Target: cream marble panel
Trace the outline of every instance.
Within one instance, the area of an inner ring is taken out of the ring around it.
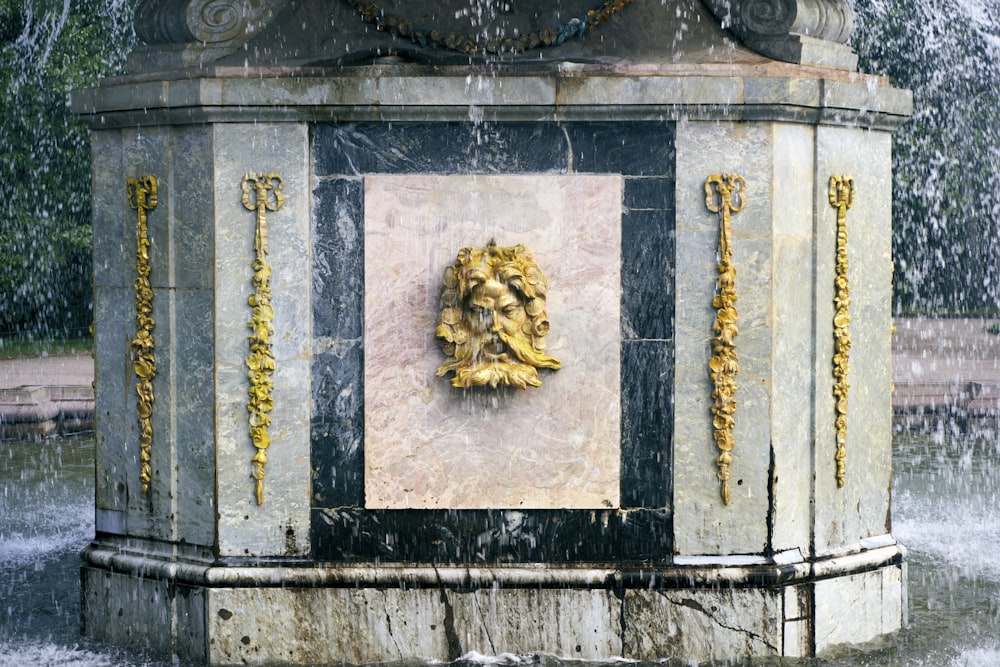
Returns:
[[[365,476],[367,508],[605,508],[619,505],[620,451],[620,235],[622,178],[605,175],[402,176],[376,175],[365,178]],[[434,339],[442,275],[462,247],[485,247],[492,238],[501,246],[522,244],[529,248],[549,280],[548,313],[551,326],[546,352],[562,362],[561,371],[540,370],[543,386],[524,390],[459,390],[434,374],[444,357]]]

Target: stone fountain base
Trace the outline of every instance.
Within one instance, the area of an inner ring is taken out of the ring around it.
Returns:
[[[838,644],[864,642],[899,629],[905,621],[905,550],[887,538],[870,540],[857,552],[806,561],[790,552],[769,560],[744,557],[681,559],[697,562],[671,567],[627,569],[575,566],[514,565],[507,567],[422,566],[389,564],[315,565],[282,563],[215,566],[132,554],[119,543],[98,541],[86,550],[84,577],[87,634],[111,643],[136,644],[210,664],[364,664],[418,658],[447,662],[473,651],[485,655],[546,653],[569,659],[601,660],[614,657],[646,661],[676,656],[699,662],[741,655],[801,657],[819,654]]]
[[[734,44],[705,4],[665,12],[659,2],[621,4],[606,32],[561,52],[566,59],[417,63],[441,54],[421,47],[345,65],[330,50],[400,40],[360,22],[315,45],[325,56],[303,61],[296,45],[309,23],[295,12],[326,11],[327,3],[292,3],[286,20],[216,63],[111,79],[76,96],[75,108],[93,126],[96,359],[96,539],[84,553],[84,631],[116,643],[138,644],[213,664],[450,660],[466,653],[543,652],[574,658],[676,659],[812,655],[839,643],[864,641],[902,626],[905,616],[905,551],[891,538],[891,132],[909,114],[911,97],[880,79],[852,73],[849,48],[794,34],[779,43],[819,61],[773,62]],[[470,337],[497,356],[500,329],[530,335],[537,358],[552,355],[523,391],[512,386],[459,387],[438,374]],[[653,62],[616,59],[615,24],[651,42],[628,41],[636,59],[646,46],[659,49]],[[195,44],[152,51],[165,63],[208,55]],[[536,266],[486,261],[490,248],[531,253]],[[250,61],[259,56],[297,58],[290,63]]]

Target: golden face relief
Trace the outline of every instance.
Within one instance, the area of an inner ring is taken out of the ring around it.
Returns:
[[[463,248],[454,263],[445,270],[436,337],[448,358],[437,370],[438,377],[454,372],[451,385],[462,388],[506,385],[525,389],[529,386],[542,386],[536,368],[560,369],[560,361],[543,353],[544,338],[549,328],[546,311],[547,281],[528,250],[520,245],[501,249],[493,241],[484,249]]]

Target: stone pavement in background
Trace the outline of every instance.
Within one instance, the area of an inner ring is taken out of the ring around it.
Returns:
[[[895,321],[896,329],[893,339],[893,407],[896,414],[957,411],[961,416],[974,416],[1000,412],[1000,335],[989,333],[990,324],[1000,326],[1000,320],[962,319],[901,318]],[[35,358],[0,359],[0,438],[18,424],[17,429],[45,435],[60,430],[92,428],[94,364],[90,354],[63,354]]]
[[[925,318],[902,318],[895,321],[896,330],[893,340],[893,377],[894,385],[893,406],[896,413],[921,412],[952,412],[959,416],[981,416],[1000,412],[1000,335],[989,332],[991,325],[1000,328],[1000,321],[962,318],[937,319]]]
[[[8,359],[0,359],[0,390],[28,385],[51,386],[91,386],[94,378],[94,368],[92,356],[88,354],[60,354],[44,357]]]
[[[0,359],[0,437],[48,436],[58,432],[65,434],[93,430],[94,394],[93,386],[94,366],[91,354],[59,354],[50,356],[12,359]]]

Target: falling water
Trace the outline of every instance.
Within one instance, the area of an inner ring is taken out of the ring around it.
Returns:
[[[995,75],[1000,64],[1000,2],[993,0],[868,0],[854,2],[858,27],[852,44],[861,57],[861,71],[889,76],[894,85],[914,91],[915,117],[894,136],[894,255],[896,263],[895,311],[944,315],[997,312],[1000,265],[996,260],[1000,233],[1000,130],[1000,79]]]
[[[898,314],[997,314],[1000,189],[1000,81],[994,74],[1000,61],[1000,0],[868,0],[856,2],[859,29],[853,39],[865,72],[889,75],[895,85],[915,90],[915,118],[895,135],[894,168],[896,288],[895,307]],[[89,213],[86,135],[65,110],[65,92],[120,70],[132,40],[128,19],[133,0],[69,3],[26,0],[27,11],[15,22],[0,8],[0,46],[4,51],[0,116],[0,264],[0,344],[18,326],[37,337],[58,329],[65,334],[87,324],[89,271]],[[853,648],[820,660],[753,660],[754,665],[844,666],[851,665],[992,665],[1000,663],[1000,535],[997,530],[1000,477],[997,413],[970,418],[948,406],[932,415],[899,417],[894,443],[893,532],[910,550],[910,628],[873,646]],[[178,662],[100,645],[79,636],[79,551],[93,534],[93,440],[80,438],[39,442],[0,441],[0,665],[170,665]],[[566,665],[546,655],[490,659],[469,655],[460,664]],[[939,351],[937,361],[959,373],[972,350]],[[470,0],[470,11],[480,17],[506,8],[476,0]],[[93,64],[82,73],[65,65],[82,58]],[[11,283],[12,267],[32,279]],[[75,293],[54,291],[61,284],[74,285]]]
[[[10,338],[84,337],[90,324],[90,201],[89,136],[86,128],[72,116],[68,107],[68,91],[97,83],[98,77],[120,71],[132,41],[130,22],[132,0],[101,2],[94,0],[27,0],[0,3],[0,175],[0,326],[0,350]]]

